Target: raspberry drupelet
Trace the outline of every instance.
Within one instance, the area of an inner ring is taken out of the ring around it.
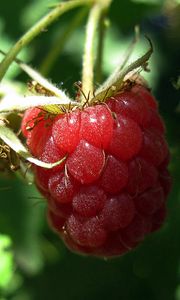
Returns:
[[[165,126],[159,114],[156,100],[145,87],[136,84],[129,89],[118,93],[113,97],[106,99],[106,102],[90,106],[83,109],[77,108],[72,111],[58,115],[53,118],[45,118],[45,113],[38,108],[27,110],[22,121],[22,131],[26,139],[27,146],[33,155],[45,162],[52,163],[60,160],[66,156],[65,162],[51,169],[34,166],[36,184],[40,192],[47,198],[48,212],[48,219],[51,226],[64,241],[68,248],[78,253],[102,257],[111,257],[121,255],[136,247],[147,235],[161,227],[166,217],[166,201],[171,185],[171,179],[167,169],[169,161],[169,152],[165,137]]]

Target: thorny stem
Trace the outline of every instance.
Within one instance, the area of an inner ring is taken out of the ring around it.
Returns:
[[[47,55],[43,60],[42,65],[41,63],[40,70],[41,74],[46,75],[49,73],[53,66],[58,56],[59,56],[63,49],[67,41],[70,37],[74,31],[79,25],[80,24],[87,13],[87,8],[83,8],[73,19],[68,25],[64,32],[62,33],[60,29],[60,31],[50,50]]]
[[[111,0],[100,0],[95,3],[90,12],[87,24],[86,31],[86,38],[84,52],[83,60],[82,75],[82,87],[83,91],[87,98],[90,97],[91,99],[93,95],[94,85],[94,60],[95,56],[94,51],[94,45],[96,33],[101,15],[103,14],[105,10],[110,6]],[[86,102],[86,99],[83,99],[82,102]]]
[[[94,2],[94,0],[71,0],[73,1],[63,2],[57,5],[57,6],[41,19],[25,33],[9,51],[6,56],[0,64],[0,81],[1,81],[5,74],[11,63],[16,57],[23,47],[30,43],[35,37],[46,29],[48,25],[49,25],[56,20],[59,16],[68,11],[79,6],[87,4],[90,4]]]

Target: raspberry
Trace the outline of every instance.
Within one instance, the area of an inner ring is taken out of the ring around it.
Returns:
[[[61,230],[63,233],[63,227],[66,220],[64,220],[66,219],[56,214],[50,209],[48,211],[48,218],[49,224],[52,228],[53,229],[56,231],[58,231],[60,234]]]
[[[160,208],[164,201],[164,193],[162,187],[157,187],[149,189],[147,191],[141,194],[141,195],[134,199],[135,205],[136,207],[138,212],[142,215],[151,215],[153,214]]]
[[[73,215],[72,215],[68,218],[67,223],[67,231],[71,238],[78,244],[82,246],[85,246],[95,248],[100,246],[103,245],[106,239],[107,234],[101,223],[97,217],[88,218],[87,220],[82,220],[79,216]]]
[[[129,178],[127,186],[127,189],[130,195],[134,196],[157,184],[158,174],[158,172],[156,168],[151,164],[141,157],[137,157],[130,161],[129,164],[129,171],[128,169],[129,174]]]
[[[142,143],[142,132],[139,126],[132,119],[121,116],[118,116],[116,121],[114,121],[114,125],[112,138],[109,147],[109,152],[118,158],[122,160],[128,160],[132,158],[134,156],[140,151]]]
[[[126,163],[117,159],[111,155],[107,155],[106,160],[106,165],[105,165],[99,182],[101,186],[107,193],[114,194],[119,193],[122,188],[126,186],[128,179],[128,168]]]
[[[144,238],[146,234],[147,228],[147,224],[145,219],[140,215],[136,214],[133,219],[131,223],[121,232],[121,239],[123,243],[126,247],[130,249],[133,248],[139,244]]]
[[[149,107],[154,110],[157,110],[158,106],[157,102],[153,96],[146,88],[141,85],[140,85],[137,84],[133,86],[131,91],[135,94],[140,98],[144,100],[148,106]]]
[[[73,209],[80,215],[87,217],[96,216],[99,211],[101,211],[104,206],[105,201],[107,197],[106,196],[105,192],[100,188],[96,186],[83,186],[73,199],[72,201]]]
[[[97,147],[104,149],[106,149],[112,137],[112,132],[113,120],[110,112],[106,107],[101,105],[98,105],[94,107],[89,107],[84,111],[82,112],[81,119],[81,129],[80,133],[81,139],[85,140],[89,143]]]
[[[42,113],[41,109],[34,107],[36,108],[31,108],[27,110],[26,111],[24,114],[21,126],[21,128],[23,135],[27,138],[31,129],[34,127],[37,122],[43,119],[43,111]]]
[[[146,103],[144,100],[134,93],[130,92],[124,92],[120,94],[117,94],[115,98],[111,98],[107,103],[111,110],[112,111],[116,112],[116,115],[125,116],[125,117],[129,117],[136,122],[141,125],[145,125],[148,121],[149,117],[149,112],[148,107]]]
[[[81,140],[74,152],[73,152],[71,156],[68,157],[67,162],[67,168],[71,175],[76,179],[83,184],[85,184],[93,182],[97,179],[98,179],[102,171],[105,161],[105,157],[103,151],[99,148],[95,147],[84,140]]]
[[[81,115],[79,111],[78,111],[67,114],[58,116],[57,117],[54,121],[54,123],[52,129],[52,136],[56,145],[58,149],[67,153],[70,153],[74,151],[80,140],[79,136],[81,117]]]
[[[143,144],[140,151],[140,155],[150,163],[156,166],[160,165],[165,158],[168,153],[168,148],[165,140],[163,136],[163,135],[151,128],[144,130],[143,136],[144,134],[143,140]]]
[[[166,200],[171,188],[171,179],[168,171],[169,155],[168,147],[165,138],[165,126],[158,112],[157,102],[151,94],[145,87],[137,84],[124,91],[119,92],[104,103],[92,105],[83,109],[77,108],[72,111],[55,116],[48,116],[37,107],[26,111],[22,123],[22,132],[26,139],[27,146],[32,154],[43,161],[51,163],[60,160],[66,156],[66,160],[61,164],[51,169],[46,169],[35,166],[35,181],[39,191],[48,199],[48,219],[51,226],[64,241],[68,248],[76,252],[101,257],[111,257],[121,255],[136,247],[147,235],[161,227],[166,217]]]
[[[101,213],[100,214],[100,219],[103,223],[103,226],[109,231],[115,231],[121,228],[125,228],[132,220],[134,216],[135,210],[134,203],[130,197],[126,194],[121,193],[121,194],[115,197],[108,199],[107,200]]]
[[[74,179],[69,176],[65,176],[65,173],[62,171],[57,170],[57,172],[56,173],[51,175],[48,181],[48,188],[51,195],[57,202],[64,203],[72,202],[73,195],[74,195],[78,187],[78,184],[76,183]]]

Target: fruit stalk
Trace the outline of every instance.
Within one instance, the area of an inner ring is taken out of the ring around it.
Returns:
[[[99,84],[100,84],[102,80],[102,65],[103,61],[104,43],[104,39],[107,27],[108,27],[108,20],[106,20],[106,15],[105,13],[101,16],[100,20],[98,38],[97,54],[96,63],[96,68],[95,72],[96,76],[95,79],[98,85]]]
[[[104,12],[110,6],[111,0],[104,1],[100,0],[95,3],[90,12],[87,24],[86,31],[86,39],[85,43],[83,59],[82,74],[82,88],[84,93],[87,99],[88,97],[92,98],[94,89],[93,82],[94,84],[94,62],[95,58],[94,47],[94,43],[98,26],[101,16]],[[86,102],[86,99],[82,99],[82,102]]]

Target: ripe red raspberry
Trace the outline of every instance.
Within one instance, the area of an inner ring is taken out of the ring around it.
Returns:
[[[49,118],[45,117],[45,113],[36,107],[25,112],[22,124],[22,131],[27,140],[27,145],[32,154],[45,162],[55,162],[67,155],[65,162],[50,170],[35,166],[35,179],[37,187],[48,200],[48,218],[51,226],[61,237],[69,248],[73,251],[96,256],[110,257],[121,255],[138,245],[146,235],[160,228],[166,218],[166,201],[171,185],[171,180],[167,168],[169,161],[169,153],[164,133],[165,129],[163,121],[159,115],[157,103],[149,91],[142,86],[136,84],[130,89],[120,92],[115,96],[106,100],[106,102],[79,109]]]

